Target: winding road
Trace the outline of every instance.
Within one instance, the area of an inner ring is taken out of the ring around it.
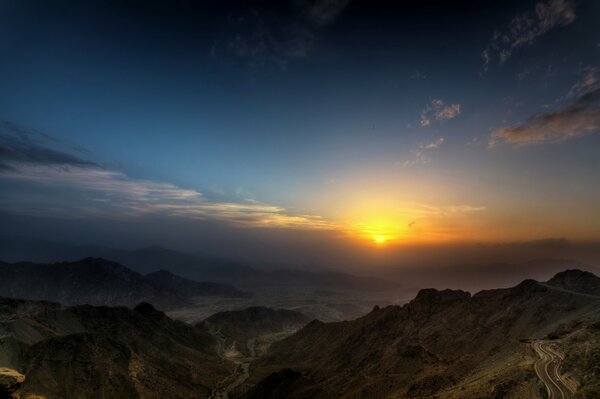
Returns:
[[[553,348],[549,342],[543,341],[534,341],[532,344],[533,348],[540,358],[535,364],[534,368],[537,375],[544,384],[547,390],[548,395],[548,399],[572,399],[574,392],[573,388],[565,381],[560,372],[561,364],[565,357]]]

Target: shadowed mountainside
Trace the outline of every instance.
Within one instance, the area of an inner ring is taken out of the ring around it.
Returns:
[[[546,283],[550,286],[567,290],[595,296],[600,296],[600,278],[589,272],[578,270],[567,270],[557,274]]]
[[[600,312],[600,297],[589,297],[587,288],[597,277],[576,271],[568,271],[545,284],[527,280],[512,288],[483,291],[472,296],[464,291],[424,289],[420,291],[416,298],[406,305],[376,308],[369,314],[357,320],[337,323],[312,322],[292,336],[272,345],[267,354],[256,362],[251,378],[256,387],[248,391],[245,398],[253,398],[267,386],[276,384],[277,392],[285,392],[288,398],[303,398],[302,392],[309,392],[316,398],[338,397],[397,398],[444,398],[523,397],[523,392],[535,389],[537,382],[530,368],[516,365],[532,352],[520,340],[544,337],[558,326],[571,320],[597,318]],[[558,281],[578,281],[569,285],[569,291],[552,287]],[[285,369],[292,369],[294,373],[280,373]],[[262,398],[275,398],[264,394]],[[484,377],[493,374],[494,378]]]
[[[216,356],[214,338],[203,329],[172,320],[148,304],[141,304],[133,309],[122,307],[102,307],[86,306],[64,307],[56,303],[20,300],[0,298],[0,363],[23,372],[27,376],[21,392],[41,394],[49,398],[173,398],[208,397],[215,382],[229,375],[234,366]]]
[[[278,334],[291,333],[306,325],[311,320],[306,316],[298,311],[283,309],[274,309],[263,307],[250,307],[242,310],[218,312],[197,324],[200,326],[216,333],[223,337],[227,346],[235,346],[237,350],[246,355],[256,355],[252,352],[257,349],[255,343],[260,337],[271,334]],[[249,343],[250,339],[254,341]]]
[[[147,276],[143,276],[117,263],[98,258],[87,258],[77,262],[66,262],[51,264],[17,263],[12,264],[0,263],[0,296],[24,299],[53,301],[68,305],[86,304],[116,306],[134,306],[141,302],[148,302],[162,309],[167,309],[188,304],[193,296],[205,296],[244,297],[248,295],[231,286],[219,283],[191,281],[164,271],[157,272]]]

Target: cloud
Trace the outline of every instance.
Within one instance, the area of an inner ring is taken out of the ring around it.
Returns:
[[[95,163],[62,151],[54,150],[43,145],[42,141],[49,143],[60,142],[53,138],[22,129],[9,129],[0,136],[0,183],[6,195],[4,199],[13,211],[25,213],[35,210],[35,214],[80,217],[100,216],[112,218],[125,218],[149,215],[157,215],[225,221],[239,226],[300,228],[305,229],[327,229],[335,227],[318,216],[294,213],[285,208],[248,199],[241,201],[210,201],[198,190],[184,188],[165,182],[133,178],[121,172],[108,170]],[[12,183],[26,184],[37,195],[18,195],[12,190],[5,189]]]
[[[428,151],[436,149],[442,145],[445,141],[443,137],[441,137],[433,141],[426,143],[420,143],[416,148],[411,151],[412,158],[405,161],[401,163],[402,167],[406,167],[414,165],[420,165],[429,163],[431,159],[427,154]]]
[[[334,22],[348,4],[349,0],[298,0],[289,2],[262,3],[251,7],[241,7],[236,15],[230,16],[229,20],[222,38],[214,42],[210,54],[217,59],[233,57],[244,61],[250,66],[261,66],[273,64],[284,67],[292,60],[307,57],[313,49],[318,38],[319,31],[325,26]]]
[[[425,145],[424,149],[433,149],[437,148],[444,143],[445,139],[442,137],[439,138]]]
[[[584,94],[599,88],[600,84],[600,78],[598,68],[588,66],[582,69],[581,72],[583,75],[581,79],[575,83],[568,93],[566,97],[578,97]]]
[[[426,106],[421,113],[420,124],[423,128],[431,125],[433,121],[441,121],[456,118],[461,112],[461,104],[454,104],[446,105],[443,99],[434,99],[431,103]]]
[[[71,154],[60,148],[61,147],[69,148],[66,144],[53,138],[46,134],[33,129],[29,129],[4,121],[0,121],[0,170],[14,169],[13,164],[32,164],[52,166],[58,167],[63,166],[99,166],[92,162]],[[81,152],[82,150],[76,149]]]
[[[341,13],[344,9],[349,4],[350,0],[319,0],[312,2],[304,2],[300,3],[305,10],[311,22],[319,26],[323,26],[332,23]]]
[[[532,145],[551,143],[558,143],[594,133],[600,131],[600,87],[581,96],[569,105],[555,111],[534,115],[525,122],[517,126],[500,128],[492,132],[488,146],[493,147],[502,142],[517,148]]]
[[[566,26],[572,23],[576,18],[575,10],[570,0],[550,0],[549,1],[536,3],[534,10],[527,13],[519,14],[512,18],[507,27],[503,32],[495,31],[489,44],[483,51],[481,55],[484,63],[484,69],[496,58],[501,63],[506,62],[518,48],[531,45],[540,37],[555,27]]]

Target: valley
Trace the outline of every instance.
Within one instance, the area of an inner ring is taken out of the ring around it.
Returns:
[[[244,295],[195,295],[198,284],[166,273],[149,286],[175,290],[190,300],[163,312],[146,302],[133,307],[70,305],[36,300],[4,299],[0,301],[0,366],[15,369],[27,376],[20,391],[24,395],[41,395],[49,399],[64,397],[66,392],[93,399],[107,397],[173,398],[202,397],[214,399],[344,398],[479,399],[569,399],[594,398],[581,392],[594,392],[600,381],[592,372],[600,349],[600,278],[589,272],[566,270],[543,282],[528,279],[513,287],[480,291],[474,294],[459,290],[421,289],[411,300],[398,300],[406,291],[395,293],[335,289],[323,290],[310,286],[273,289],[266,287],[227,288]],[[126,269],[101,260],[55,268],[55,279],[43,282],[50,288],[53,281],[63,282],[62,273],[78,277],[79,269],[110,276],[113,290],[124,282],[147,283]],[[70,285],[62,285],[62,298],[74,298]],[[114,297],[100,295],[104,289],[97,289],[96,300]],[[102,364],[112,364],[107,371]]]

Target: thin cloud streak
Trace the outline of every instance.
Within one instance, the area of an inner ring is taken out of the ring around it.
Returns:
[[[77,193],[84,192],[90,204],[87,214],[100,215],[107,204],[106,217],[112,215],[136,217],[150,214],[205,219],[217,219],[240,225],[259,227],[279,227],[317,229],[332,228],[332,225],[327,223],[317,216],[309,215],[294,215],[282,207],[251,201],[242,203],[226,202],[209,202],[199,191],[181,188],[172,184],[131,178],[120,172],[74,166],[55,168],[38,165],[15,165],[11,170],[0,171],[0,178],[31,182],[55,188],[64,192],[68,190]],[[48,203],[48,211],[52,211],[53,205]]]
[[[484,70],[495,58],[501,64],[506,62],[513,54],[518,49],[532,44],[540,37],[556,27],[566,26],[574,22],[576,18],[575,10],[572,3],[567,0],[549,0],[549,1],[536,3],[534,11],[526,13],[519,14],[512,18],[507,27],[503,32],[495,31],[489,44],[483,51],[481,55],[484,63]]]
[[[534,145],[553,143],[559,143],[598,132],[600,128],[600,88],[581,96],[573,103],[558,110],[533,116],[523,123],[517,126],[500,128],[492,132],[489,141],[489,147],[494,147],[500,143],[505,143],[517,148]]]
[[[80,152],[85,152],[78,148],[73,148],[45,133],[32,129],[28,129],[6,121],[0,121],[0,170],[12,169],[14,163],[35,164],[60,167],[69,165],[74,166],[100,167],[98,164],[66,152],[63,148]]]
[[[444,143],[445,139],[441,137],[433,141],[426,143],[420,143],[416,148],[411,151],[412,158],[401,163],[402,167],[406,167],[414,165],[421,165],[429,163],[431,160],[427,153],[429,151],[434,150],[440,147]]]

